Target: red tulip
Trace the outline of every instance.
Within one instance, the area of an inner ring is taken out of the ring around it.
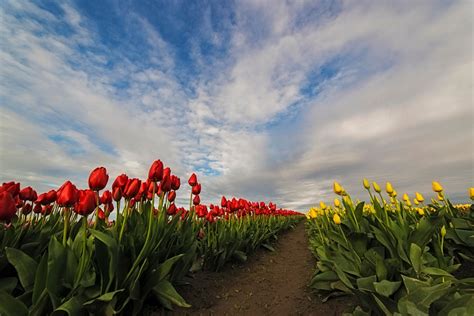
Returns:
[[[168,200],[169,202],[173,202],[175,200],[176,196],[176,192],[174,191],[170,191],[168,194]]]
[[[140,179],[134,178],[133,179],[129,179],[124,190],[123,195],[126,199],[130,199],[136,195],[140,189],[141,183]]]
[[[167,210],[167,214],[170,215],[175,215],[177,213],[177,209],[174,203],[171,203]]]
[[[197,177],[195,173],[193,173],[190,177],[188,181],[188,184],[191,186],[195,186],[197,183]]]
[[[122,189],[119,187],[114,187],[112,191],[112,196],[114,201],[119,201],[122,197]]]
[[[195,205],[199,205],[200,203],[200,199],[199,195],[195,195],[195,197],[193,199],[193,204]]]
[[[129,180],[127,175],[126,174],[122,174],[118,176],[117,177],[113,183],[112,187],[113,189],[118,187],[122,189],[122,193],[123,192],[128,181]]]
[[[64,207],[68,207],[72,206],[78,201],[79,197],[79,192],[74,184],[73,185],[70,181],[66,181],[61,187],[58,191],[57,196],[57,204],[60,206]]]
[[[226,196],[222,196],[221,201],[221,207],[226,207],[227,205],[227,201],[225,197]]]
[[[109,203],[106,205],[106,209],[108,213],[110,213],[114,210],[114,206],[113,203]]]
[[[17,210],[16,208],[15,201],[10,193],[6,191],[0,193],[0,220],[10,222]]]
[[[180,188],[180,178],[174,175],[172,175],[171,178],[171,188],[176,191],[177,190]]]
[[[22,214],[27,215],[31,213],[32,209],[32,204],[25,204],[22,208],[21,210]]]
[[[92,213],[96,207],[96,193],[92,190],[81,190],[79,194],[79,200],[76,204],[74,210],[77,213],[81,215],[86,216]]]
[[[166,172],[167,169],[170,170],[168,169],[170,168],[165,168],[163,178],[160,184],[161,184],[161,188],[163,192],[167,192],[171,190],[171,180],[170,171]]]
[[[153,162],[153,163],[149,170],[148,179],[154,182],[161,181],[163,177],[163,164],[160,159]]]
[[[106,168],[102,167],[99,167],[94,169],[91,173],[89,177],[89,186],[91,190],[95,191],[99,191],[103,189],[104,189],[107,184],[109,177]]]
[[[146,182],[142,182],[139,190],[135,196],[135,200],[140,201],[144,196],[148,189],[148,186]]]
[[[0,192],[1,192],[5,191],[10,193],[11,194],[13,198],[19,194],[20,190],[20,183],[16,183],[12,181],[11,182],[5,183],[4,182],[0,190]]]
[[[99,207],[97,215],[100,220],[105,220],[105,216],[106,218],[104,211],[100,208]]]
[[[51,205],[46,205],[42,207],[41,214],[44,215],[48,215],[52,212],[53,206]]]
[[[27,186],[29,187],[26,187],[19,192],[19,196],[21,200],[35,201],[37,198],[38,197],[36,192],[31,186]]]
[[[200,194],[201,190],[201,184],[196,184],[196,185],[192,187],[192,192],[195,196],[196,195]]]
[[[35,204],[35,206],[33,208],[33,212],[36,214],[40,214],[42,209],[42,208],[41,204]]]
[[[100,203],[105,205],[106,204],[110,204],[112,201],[112,192],[111,194],[110,190],[105,190],[100,198]]]

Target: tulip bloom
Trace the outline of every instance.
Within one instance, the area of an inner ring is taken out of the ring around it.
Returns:
[[[141,182],[139,179],[135,178],[131,179],[128,179],[123,195],[126,199],[130,199],[136,195],[140,189],[141,183]]]
[[[192,188],[192,192],[195,196],[196,195],[200,194],[201,190],[201,184],[197,184],[193,186]]]
[[[343,189],[341,185],[337,182],[334,182],[333,187],[335,193],[339,195],[342,195],[343,191]]]
[[[163,178],[163,163],[160,161],[162,160],[157,160],[153,162],[149,170],[148,179],[154,182],[157,182],[162,180]]]
[[[117,188],[121,188],[122,192],[124,191],[126,184],[127,186],[128,180],[129,180],[127,175],[126,174],[122,174],[118,176],[117,177],[113,183],[112,186],[113,189],[119,187]]]
[[[94,191],[90,190],[82,190],[79,194],[79,200],[76,204],[74,210],[77,213],[81,215],[86,216],[92,213],[96,207],[96,195]]]
[[[474,200],[474,187],[470,187],[472,188],[469,188],[468,192],[469,192],[470,199],[473,200]]]
[[[100,203],[105,205],[106,204],[110,204],[112,201],[112,192],[111,194],[110,190],[105,190],[100,198]]]
[[[180,178],[174,175],[172,175],[171,178],[171,186],[172,190],[176,191],[177,190],[180,188]]]
[[[439,182],[435,181],[432,182],[432,187],[433,191],[439,193],[443,191],[443,188]]]
[[[195,173],[192,173],[192,174],[189,179],[188,182],[189,185],[193,187],[197,184],[197,177]]]
[[[363,184],[364,188],[368,190],[370,189],[370,185],[369,181],[365,178],[363,180]]]
[[[341,220],[339,215],[336,213],[335,215],[334,213],[333,220],[336,225],[340,225],[341,224]]]
[[[17,210],[15,201],[10,193],[6,191],[0,193],[0,220],[3,221],[10,222]]]
[[[193,203],[195,206],[200,204],[200,199],[199,195],[196,195],[193,199]]]
[[[171,203],[166,212],[167,212],[168,215],[175,215],[177,213],[177,209],[175,204],[173,203]],[[173,190],[172,192],[174,192]]]
[[[381,191],[381,189],[379,185],[375,182],[372,183],[374,190],[378,193],[382,192]]]
[[[91,173],[89,177],[89,186],[91,190],[95,191],[99,191],[103,189],[104,189],[107,184],[109,177],[107,173],[106,168],[102,167],[99,167],[94,169]]]
[[[227,201],[225,197],[226,196],[222,196],[221,201],[221,207],[226,207],[227,205]]]
[[[387,182],[386,185],[386,191],[389,196],[393,196],[392,195],[394,191],[394,190],[391,183],[389,182]]]
[[[170,191],[168,194],[168,200],[169,202],[173,202],[175,200],[176,196],[176,192],[174,191]]]
[[[33,207],[33,212],[36,214],[40,214],[42,210],[42,205],[40,204],[35,204],[34,209]]]
[[[23,189],[19,192],[19,196],[21,200],[34,201],[38,198],[37,193],[32,187],[29,186]]]
[[[60,206],[64,207],[68,207],[72,206],[77,202],[79,197],[79,193],[75,185],[70,182],[71,181],[66,181],[61,187],[58,191],[57,204]]]
[[[421,193],[417,192],[415,194],[416,198],[418,201],[418,202],[422,203],[424,200],[424,198]]]

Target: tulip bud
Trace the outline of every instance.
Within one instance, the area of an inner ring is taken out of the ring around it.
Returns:
[[[227,201],[225,197],[226,196],[222,196],[221,201],[221,207],[226,207],[227,205]]]
[[[323,210],[325,210],[327,206],[326,206],[324,202],[321,201],[320,204],[320,208]]]
[[[375,182],[372,183],[374,190],[378,193],[382,192],[381,191],[381,189],[379,185]]]
[[[79,214],[85,216],[86,216],[92,213],[96,207],[96,195],[94,191],[92,190],[82,190],[79,194],[79,199],[75,206],[74,211]]]
[[[440,232],[442,238],[444,238],[447,232],[445,226],[443,225]]]
[[[334,206],[338,208],[339,206],[340,208],[341,203],[339,199],[335,198],[334,201]]]
[[[128,179],[123,195],[126,199],[130,199],[136,195],[140,189],[141,185],[141,181],[139,179],[135,178],[131,179]]]
[[[58,205],[64,207],[70,207],[74,205],[78,200],[79,196],[79,192],[74,184],[73,185],[70,181],[66,181],[61,187],[58,191],[57,202]]]
[[[180,187],[180,178],[174,175],[172,175],[171,178],[171,186],[172,190],[177,191]]]
[[[113,189],[117,187],[121,188],[122,193],[123,192],[128,181],[129,180],[127,175],[126,174],[122,174],[118,176],[117,177],[113,183],[112,187]]]
[[[195,206],[200,204],[200,199],[199,195],[195,195],[193,199],[193,205],[195,205]]]
[[[415,194],[416,198],[418,201],[418,202],[422,203],[424,200],[424,198],[421,193],[417,192]]]
[[[107,184],[109,177],[107,173],[106,168],[102,167],[96,167],[91,173],[89,177],[89,188],[94,191],[99,191],[103,189],[104,189]]]
[[[188,181],[188,184],[191,186],[195,186],[197,183],[197,177],[195,173],[193,173],[190,177]]]
[[[341,224],[341,220],[339,215],[336,213],[335,215],[334,213],[333,220],[336,225],[337,225]]]
[[[370,189],[370,185],[369,181],[365,178],[363,180],[363,184],[364,188],[368,190]]]
[[[419,205],[419,202],[416,198],[413,200],[415,205]]]
[[[111,203],[112,201],[112,195],[110,191],[109,190],[105,190],[107,191],[104,191],[100,199],[100,203],[105,205]]]
[[[118,201],[122,198],[122,189],[119,187],[114,187],[112,191],[112,194],[113,200],[117,202]]]
[[[169,172],[168,174],[165,172],[162,180],[160,184],[161,190],[164,192],[169,192],[171,189],[171,178]]]
[[[154,182],[161,181],[163,178],[163,164],[160,159],[153,162],[153,163],[149,170],[149,172],[148,179]]]
[[[166,212],[167,212],[168,215],[175,215],[177,213],[177,209],[175,204],[173,203],[171,203],[168,208]],[[175,191],[170,191],[173,192]]]
[[[36,192],[32,187],[28,186],[29,187],[26,187],[19,192],[19,196],[21,200],[32,201],[36,201],[36,200],[38,197]]]
[[[201,190],[201,184],[197,184],[193,186],[192,189],[192,194],[196,195],[200,194]]]
[[[474,187],[470,187],[472,188],[469,188],[469,195],[471,200],[474,200]]]
[[[436,181],[433,181],[432,183],[432,187],[433,191],[438,193],[443,191],[443,189],[440,183]]]
[[[389,182],[387,182],[386,185],[386,191],[389,196],[391,196],[392,195],[394,190],[393,189],[392,184]]]
[[[406,202],[410,201],[409,200],[409,198],[408,194],[405,193],[403,196],[403,200]]]
[[[341,185],[337,182],[334,182],[333,187],[335,193],[339,195],[342,195],[343,191],[343,189]]]
[[[176,196],[176,192],[174,191],[170,191],[168,194],[168,200],[169,202],[173,202],[175,200]]]

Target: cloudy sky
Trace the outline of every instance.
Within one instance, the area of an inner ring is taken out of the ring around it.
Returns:
[[[303,211],[311,204],[333,198],[331,185],[334,180],[340,181],[350,193],[364,198],[361,182],[363,177],[383,183],[390,179],[399,193],[419,191],[429,194],[432,180],[439,180],[455,200],[467,199],[467,187],[474,185],[473,32],[473,1],[218,1],[194,4],[190,1],[5,1],[0,6],[0,181],[16,180],[42,191],[57,187],[68,178],[85,188],[90,170],[97,166],[106,166],[112,179],[121,172],[144,179],[152,161],[159,158],[185,181],[194,170],[203,184],[202,202],[216,202],[221,194],[240,196],[255,200],[275,201],[282,206]],[[188,187],[184,186],[178,195],[182,201],[188,197]]]

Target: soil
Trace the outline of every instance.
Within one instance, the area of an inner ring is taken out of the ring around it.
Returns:
[[[307,285],[311,278],[315,262],[314,258],[308,248],[307,238],[305,234],[304,223],[299,223],[296,228],[282,234],[276,244],[274,252],[262,249],[250,255],[246,263],[238,264],[228,264],[219,272],[202,271],[195,274],[189,280],[189,285],[181,287],[177,290],[192,307],[187,309],[177,309],[169,315],[340,315],[353,309],[356,304],[355,298],[347,296],[334,298],[324,303],[315,294],[311,292]]]

